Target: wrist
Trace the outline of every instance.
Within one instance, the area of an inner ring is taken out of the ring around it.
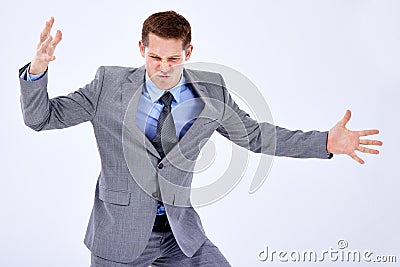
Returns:
[[[31,62],[29,69],[29,74],[33,75],[37,75],[43,73],[47,70],[48,64],[47,62],[41,62],[35,59]]]

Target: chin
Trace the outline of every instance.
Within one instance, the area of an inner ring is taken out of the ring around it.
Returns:
[[[158,80],[156,84],[158,88],[164,90],[168,90],[174,87],[175,85],[173,81],[172,77],[170,77],[166,79],[165,78],[163,79],[156,79]]]
[[[166,82],[158,82],[156,85],[159,89],[164,90],[168,90],[172,88],[174,86],[170,83]]]

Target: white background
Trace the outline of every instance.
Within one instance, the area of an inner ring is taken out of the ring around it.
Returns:
[[[280,158],[275,160],[269,176],[262,188],[252,195],[248,193],[252,173],[250,169],[239,185],[225,198],[213,205],[198,209],[208,236],[220,249],[233,266],[287,266],[279,262],[259,262],[256,253],[267,245],[270,249],[291,251],[337,249],[336,241],[343,238],[348,241],[350,249],[363,251],[367,249],[382,255],[395,255],[400,262],[400,237],[398,207],[400,202],[398,164],[398,144],[395,140],[399,128],[396,107],[400,97],[400,1],[251,1],[151,1],[57,1],[10,1],[3,3],[0,12],[2,35],[0,47],[2,83],[0,109],[1,130],[0,135],[1,163],[0,194],[0,266],[53,266],[64,267],[89,266],[90,253],[82,243],[93,202],[95,182],[101,167],[91,123],[85,123],[71,128],[36,133],[24,125],[19,100],[18,69],[31,60],[44,22],[52,15],[57,19],[54,28],[63,30],[64,38],[56,52],[57,59],[50,67],[49,96],[64,95],[91,81],[99,65],[141,66],[143,62],[138,49],[142,23],[151,13],[173,9],[185,16],[192,24],[194,51],[191,61],[207,61],[226,65],[243,73],[257,85],[269,104],[276,124],[292,129],[327,130],[342,117],[348,107],[354,114],[348,126],[352,129],[379,128],[384,145],[379,156],[363,156],[367,163],[363,167],[346,156],[336,156],[331,160],[303,160]],[[337,261],[332,266],[355,266]],[[309,263],[293,263],[293,266],[317,265]],[[367,266],[392,266],[396,264],[370,264]],[[216,144],[226,142],[215,137]],[[327,261],[317,266],[328,265]]]

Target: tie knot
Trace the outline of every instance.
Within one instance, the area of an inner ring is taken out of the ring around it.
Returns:
[[[173,95],[169,92],[165,92],[167,93],[164,93],[162,97],[160,98],[164,105],[164,106],[169,107],[170,107],[173,99],[174,99]]]

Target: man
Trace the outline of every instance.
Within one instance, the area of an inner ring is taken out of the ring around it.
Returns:
[[[194,164],[202,146],[215,130],[233,142],[254,152],[283,156],[307,158],[331,158],[333,154],[347,154],[360,163],[365,163],[355,154],[355,150],[367,153],[378,154],[378,150],[367,148],[361,145],[383,145],[379,140],[359,140],[360,136],[377,134],[379,130],[350,131],[344,127],[350,118],[350,111],[328,132],[310,132],[292,131],[254,120],[237,106],[225,87],[222,77],[217,73],[189,70],[182,66],[192,55],[191,30],[189,22],[182,16],[172,11],[154,13],[143,22],[142,38],[139,42],[140,51],[145,60],[145,66],[140,68],[100,67],[91,83],[66,96],[48,99],[47,92],[48,64],[55,59],[54,52],[62,37],[61,31],[57,31],[54,39],[50,34],[55,18],[50,18],[42,32],[34,59],[20,70],[21,102],[25,124],[37,131],[69,127],[87,121],[92,122],[101,159],[102,167],[96,188],[94,205],[85,237],[85,244],[92,253],[92,266],[230,266],[217,247],[206,237],[199,217],[190,203],[190,185],[192,181]]]

